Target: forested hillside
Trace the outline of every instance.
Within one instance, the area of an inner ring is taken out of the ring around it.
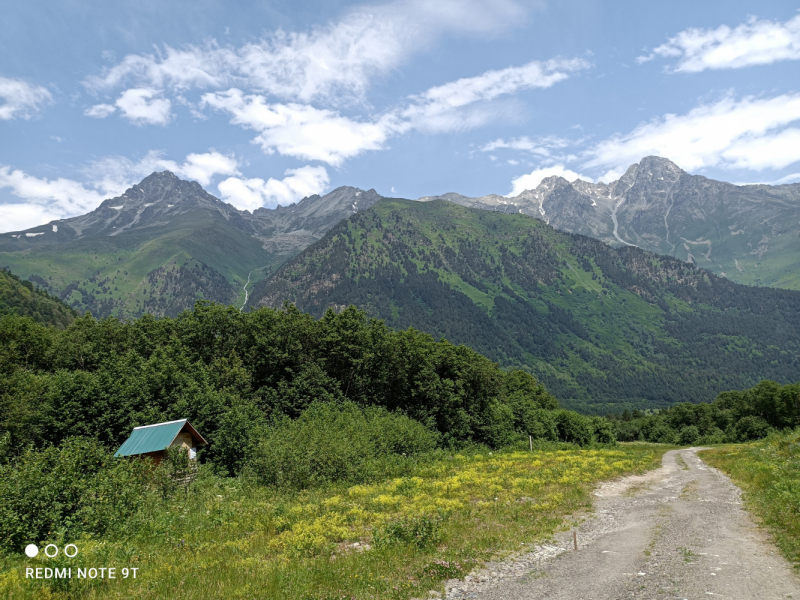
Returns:
[[[790,430],[800,427],[800,383],[780,385],[772,381],[762,381],[751,389],[722,392],[713,402],[700,404],[682,403],[650,415],[645,415],[635,411],[625,411],[621,414],[612,415],[617,437],[622,441],[643,441],[686,445],[731,442],[746,442],[762,438],[774,431]]]
[[[711,401],[720,391],[750,387],[767,378],[783,383],[800,380],[800,292],[742,286],[673,258],[655,255],[633,247],[614,248],[588,237],[560,232],[531,217],[470,209],[442,201],[420,203],[387,199],[347,219],[254,290],[252,305],[277,306],[288,300],[319,317],[328,307],[340,308],[353,304],[397,328],[415,327],[456,343],[469,345],[500,364],[527,369],[548,386],[564,405],[596,414],[632,408],[665,407],[678,402]]]
[[[330,310],[319,321],[291,306],[284,309],[262,309],[248,313],[217,305],[202,304],[175,319],[146,317],[129,322],[81,317],[64,331],[47,328],[23,317],[0,318],[0,433],[10,436],[3,447],[20,449],[58,444],[72,436],[87,436],[113,449],[123,442],[135,426],[187,417],[211,444],[204,458],[233,473],[244,463],[248,449],[272,419],[296,419],[314,403],[375,407],[406,416],[428,429],[443,446],[471,442],[501,446],[531,434],[538,438],[586,443],[594,439],[611,442],[609,425],[558,408],[557,400],[531,376],[521,371],[506,371],[468,347],[450,344],[415,330],[395,331],[352,308],[338,314]]]
[[[42,324],[63,328],[72,323],[77,314],[74,310],[67,306],[57,298],[50,295],[44,290],[39,288],[29,281],[22,280],[8,270],[0,269],[0,316],[9,315],[27,316]]]

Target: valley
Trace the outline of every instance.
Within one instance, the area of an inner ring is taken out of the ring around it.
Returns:
[[[711,401],[720,391],[750,387],[765,377],[787,383],[800,379],[800,292],[744,286],[674,258],[654,255],[628,245],[616,249],[589,237],[559,232],[541,221],[525,215],[473,210],[445,201],[420,202],[387,199],[339,224],[322,239],[254,287],[251,306],[279,306],[287,300],[316,316],[354,304],[397,329],[416,328],[459,344],[466,344],[503,365],[527,369],[545,384],[565,406],[589,413],[665,407],[678,402]]]
[[[516,197],[490,196],[471,198],[452,193],[413,200],[385,199],[375,191],[346,187],[284,207],[241,211],[168,172],[154,173],[119,197],[107,200],[91,213],[23,231],[0,234],[0,266],[59,298],[76,312],[130,320],[146,314],[175,317],[202,299],[249,310],[291,302],[316,316],[354,304],[398,329],[411,327],[473,347],[505,367],[524,368],[542,380],[565,405],[590,413],[664,407],[683,401],[710,401],[722,390],[750,387],[765,377],[786,384],[800,377],[796,288],[799,186],[737,186],[687,174],[669,160],[648,156],[609,185],[551,177]]]

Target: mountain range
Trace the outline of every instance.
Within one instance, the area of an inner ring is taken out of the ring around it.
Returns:
[[[547,177],[533,190],[527,190],[515,197],[492,195],[472,198],[453,193],[419,198],[423,201],[445,200],[469,207],[508,213],[521,213],[539,218],[559,230],[590,236],[614,246],[629,245],[694,263],[739,283],[800,290],[800,183],[781,185],[736,185],[689,174],[667,159],[650,156],[629,167],[620,179],[609,184],[588,182],[581,180],[570,182],[561,177]]]
[[[506,366],[518,366],[533,372],[568,406],[591,412],[670,405],[677,401],[712,399],[720,390],[749,387],[764,377],[783,382],[800,380],[800,293],[798,237],[800,186],[734,185],[687,174],[665,158],[647,157],[610,185],[550,177],[514,198],[495,195],[472,198],[452,193],[411,200],[383,198],[374,190],[345,187],[282,208],[241,211],[169,172],[155,173],[88,214],[21,231],[0,234],[0,265],[45,291],[37,301],[57,296],[73,309],[100,317],[175,316],[202,298],[246,309],[291,301],[315,315],[353,303],[398,328],[413,327],[469,345]],[[35,288],[9,280],[5,287],[17,294],[8,306],[22,306],[20,298]],[[53,306],[51,317],[62,327],[74,317]]]
[[[720,391],[750,387],[764,378],[785,382],[800,380],[800,291],[741,285],[688,263],[630,246],[615,248],[589,237],[557,231],[540,220],[523,215],[470,209],[447,201],[418,202],[386,199],[338,224],[327,235],[254,287],[250,305],[278,307],[287,300],[315,316],[353,304],[399,329],[411,327],[470,346],[503,365],[529,369],[566,406],[591,413],[662,407],[678,402],[712,400]]]
[[[381,197],[373,190],[364,191],[348,187],[339,188],[324,197],[311,196],[292,206],[243,212],[207,193],[198,183],[181,180],[170,172],[154,173],[118,197],[106,200],[93,212],[22,231],[0,234],[0,264],[52,293],[80,312],[89,311],[96,316],[136,317],[146,313],[173,316],[202,299],[243,306],[246,296],[245,287],[272,273],[275,268],[318,239],[335,224],[359,210],[370,206]]]

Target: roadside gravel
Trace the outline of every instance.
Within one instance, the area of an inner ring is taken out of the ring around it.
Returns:
[[[721,472],[705,464],[697,455],[698,448],[666,452],[661,468],[640,476],[632,476],[604,484],[595,491],[594,513],[576,527],[578,551],[573,551],[573,531],[559,533],[551,543],[540,545],[507,560],[490,564],[462,580],[449,580],[446,585],[446,599],[451,600],[473,599],[490,600],[568,599],[572,600],[653,599],[708,599],[763,600],[793,598],[800,600],[800,580],[742,507],[739,489]]]

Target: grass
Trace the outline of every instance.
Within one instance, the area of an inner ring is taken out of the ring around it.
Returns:
[[[197,481],[186,497],[174,499],[141,516],[143,530],[125,540],[78,540],[80,555],[70,564],[8,555],[0,560],[0,593],[10,598],[164,598],[399,599],[427,596],[429,590],[443,591],[446,578],[462,577],[485,561],[509,554],[528,544],[546,540],[556,531],[567,526],[566,518],[591,507],[591,491],[597,482],[658,466],[664,449],[650,445],[627,444],[614,449],[514,451],[443,454],[417,467],[413,475],[366,485],[342,486],[290,494],[251,485],[242,480],[211,477]],[[137,579],[45,582],[24,580],[25,568],[49,566],[139,567]]]
[[[723,446],[701,452],[703,460],[726,473],[744,492],[744,501],[749,510],[758,517],[771,533],[777,545],[796,570],[800,571],[800,429],[793,432],[772,434],[764,440],[747,444]]]

